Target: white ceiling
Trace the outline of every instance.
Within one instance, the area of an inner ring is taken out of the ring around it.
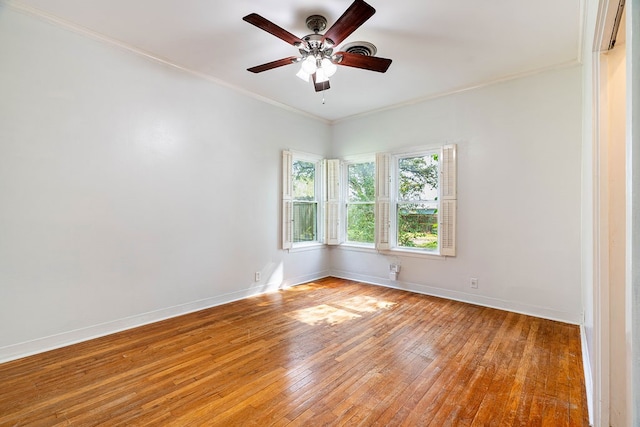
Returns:
[[[245,71],[249,67],[298,54],[295,48],[270,34],[243,21],[242,16],[255,12],[301,38],[310,32],[305,25],[305,18],[312,14],[324,15],[331,26],[353,0],[12,0],[11,4],[87,31],[269,100],[330,121],[407,103],[523,74],[573,63],[579,60],[582,0],[408,0],[400,1],[368,0],[378,12],[341,44],[362,40],[376,44],[379,56],[392,59],[393,63],[385,74],[347,67],[339,67],[322,104],[322,96],[295,76],[299,66],[291,65],[256,74]]]

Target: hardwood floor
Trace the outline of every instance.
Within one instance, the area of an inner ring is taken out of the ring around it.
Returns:
[[[309,284],[221,306],[0,365],[0,426],[26,425],[132,425],[317,426],[321,425],[408,426],[588,426],[579,332],[577,326],[329,277]]]

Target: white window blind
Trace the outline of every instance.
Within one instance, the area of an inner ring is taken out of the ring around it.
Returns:
[[[386,250],[390,249],[390,161],[390,155],[386,153],[378,153],[376,156],[376,186],[375,209],[375,247],[379,250]]]
[[[282,164],[282,249],[291,249],[293,241],[293,194],[292,171],[292,153],[289,151],[283,151]]]
[[[455,243],[456,237],[456,220],[457,198],[457,179],[456,175],[457,169],[456,144],[443,146],[440,161],[440,184],[441,198],[439,215],[440,219],[439,231],[440,235],[440,255],[456,256],[456,247]]]
[[[342,243],[341,234],[341,222],[340,195],[341,197],[340,184],[340,161],[336,159],[330,159],[325,161],[326,188],[325,197],[325,213],[326,223],[325,230],[326,234],[325,239],[326,244],[331,245],[337,245]]]

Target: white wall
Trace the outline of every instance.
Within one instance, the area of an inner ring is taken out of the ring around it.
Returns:
[[[0,320],[0,361],[260,292],[270,285],[289,284],[319,277],[328,273],[326,250],[287,254],[279,249],[280,152],[284,147],[327,155],[331,131],[327,124],[271,106],[209,81],[12,10],[3,6],[0,11]],[[262,283],[253,283],[254,271],[262,271]]]
[[[457,257],[437,260],[402,256],[391,257],[368,252],[339,249],[331,251],[334,274],[388,285],[388,265],[392,260],[403,264],[396,286],[428,293],[575,323],[582,322],[581,267],[581,67],[572,67],[531,76],[338,123],[333,128],[333,153],[337,157],[398,149],[405,146],[432,145],[454,142],[458,143],[458,215]],[[479,278],[478,290],[469,288],[469,277]]]

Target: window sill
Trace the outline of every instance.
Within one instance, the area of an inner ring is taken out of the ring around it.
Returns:
[[[399,256],[411,257],[424,259],[437,260],[444,261],[447,257],[447,256],[432,252],[427,252],[405,249],[394,248],[389,250],[379,251],[380,253],[388,255]]]
[[[288,252],[298,252],[314,250],[321,249],[323,249],[327,246],[323,243],[317,242],[312,242],[310,243],[304,243],[298,244],[289,249],[288,248]]]
[[[336,246],[328,246],[331,248],[338,248],[342,250],[375,254],[379,254],[391,256],[397,256],[418,258],[443,261],[448,257],[438,253],[434,253],[403,249],[378,250],[373,247],[350,244],[344,243]]]
[[[341,244],[334,247],[336,247],[345,250],[361,252],[371,253],[375,253],[379,252],[374,248],[376,247],[365,245],[361,245],[349,243],[343,243]]]

